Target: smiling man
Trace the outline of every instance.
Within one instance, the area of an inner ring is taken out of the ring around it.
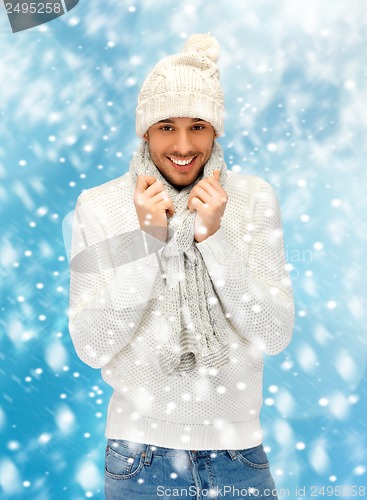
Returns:
[[[185,118],[181,117],[162,120],[152,125],[144,135],[144,139],[149,142],[149,152],[152,160],[161,173],[172,186],[179,190],[183,187],[193,183],[197,177],[201,175],[205,164],[210,157],[214,143],[216,134],[212,125],[200,118]]]
[[[195,242],[201,242],[216,232],[219,228],[228,197],[219,181],[219,170],[213,170],[213,176],[206,178],[203,174],[204,168],[210,158],[214,161],[213,148],[217,133],[211,123],[199,118],[178,117],[161,120],[153,124],[143,136],[148,145],[150,160],[168,184],[178,191],[189,186],[197,185],[187,193],[187,203],[183,208],[193,212],[196,208],[198,212],[195,220],[194,233]],[[159,192],[167,201],[171,199],[165,191],[162,183],[146,189],[151,183],[155,184],[156,178],[152,176],[138,176],[135,197],[135,203],[141,229],[166,242],[167,232],[162,228],[161,221],[162,215],[172,216],[175,210],[174,204],[158,206],[147,206],[146,197],[153,193],[156,199]],[[158,212],[158,217],[153,216]],[[130,170],[133,171],[133,163]]]
[[[200,34],[189,37],[182,51],[159,62],[148,75],[139,94],[136,112],[136,131],[141,141],[131,160],[127,174],[82,193],[78,198],[73,227],[72,258],[78,258],[78,266],[71,267],[69,329],[77,354],[89,366],[102,369],[102,377],[114,390],[108,407],[105,458],[105,499],[157,498],[163,492],[180,490],[180,496],[215,497],[225,491],[227,497],[238,497],[241,491],[258,498],[276,499],[277,495],[266,452],[259,418],[262,400],[263,354],[276,355],[285,349],[291,340],[295,313],[291,283],[286,267],[280,210],[274,189],[262,178],[228,170],[217,137],[223,135],[224,98],[218,71],[219,43],[212,35]],[[133,238],[136,233],[142,236],[141,245]]]

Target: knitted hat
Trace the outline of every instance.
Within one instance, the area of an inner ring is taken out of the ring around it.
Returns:
[[[138,105],[136,109],[136,132],[139,137],[143,137],[151,125],[161,120],[176,117],[200,118],[211,123],[219,137],[223,134],[224,96],[219,80],[219,69],[217,63],[219,56],[220,46],[215,37],[209,34],[194,34],[188,38],[181,52],[167,57],[158,62],[154,68],[149,74],[144,82],[138,97]]]

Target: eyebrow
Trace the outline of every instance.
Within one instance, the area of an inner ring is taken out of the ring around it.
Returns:
[[[175,120],[171,119],[164,119],[166,120],[161,120],[156,123],[167,123],[174,124]],[[196,118],[192,119],[192,122],[205,121],[204,119],[199,118]]]

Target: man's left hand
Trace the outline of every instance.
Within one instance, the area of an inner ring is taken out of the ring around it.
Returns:
[[[219,182],[220,174],[220,170],[214,170],[212,177],[205,178],[200,180],[191,191],[188,198],[188,209],[192,212],[196,209],[195,228],[194,237],[197,242],[201,242],[213,234],[219,229],[226,206],[228,198],[227,194],[223,189]]]

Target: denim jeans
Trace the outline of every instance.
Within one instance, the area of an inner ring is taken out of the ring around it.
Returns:
[[[239,450],[184,450],[167,448],[115,439],[108,439],[105,451],[105,482],[104,487],[106,500],[122,500],[170,498],[187,498],[195,500],[230,498],[249,498],[278,500],[275,484],[269,468],[268,458],[262,444],[251,448]]]

